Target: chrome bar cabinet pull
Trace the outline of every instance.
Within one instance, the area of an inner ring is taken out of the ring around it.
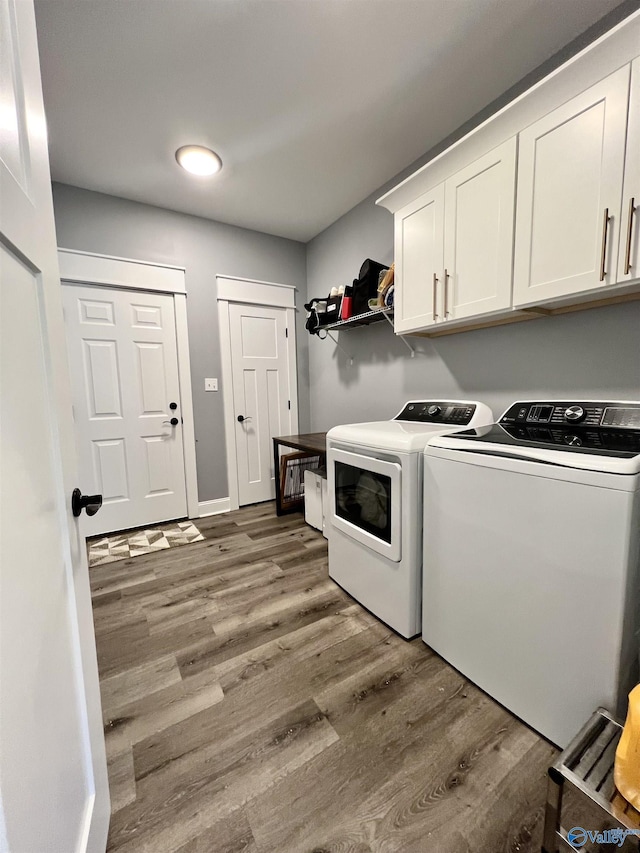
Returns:
[[[448,286],[449,274],[446,268],[444,271],[444,316],[445,320],[449,315],[448,306]]]
[[[605,208],[604,212],[602,242],[601,255],[600,274],[599,281],[604,281],[606,273],[605,267],[606,263],[606,255],[607,235],[609,219],[609,209]]]
[[[624,271],[624,275],[628,275],[632,268],[631,259],[633,220],[634,214],[636,210],[634,196],[630,200],[628,216],[628,220],[626,244]]]
[[[433,319],[436,320],[438,315],[437,314],[437,284],[438,280],[436,272],[433,275],[433,303],[432,307],[433,315]]]

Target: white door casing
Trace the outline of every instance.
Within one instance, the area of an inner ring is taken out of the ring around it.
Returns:
[[[294,286],[218,275],[217,281],[227,464],[230,509],[236,509],[242,504],[273,499],[275,492],[272,438],[277,435],[295,434],[298,430],[298,410]],[[249,421],[237,422],[238,415],[250,417]]]
[[[5,853],[52,850],[98,853],[105,850],[110,809],[95,644],[84,539],[71,512],[71,491],[81,484],[77,474],[44,115],[38,59],[34,10],[31,3],[0,0],[0,105],[3,111],[0,138],[0,463],[2,478],[0,494],[0,757],[0,849]]]
[[[514,267],[514,306],[530,305],[540,301],[602,287],[615,282],[620,222],[630,67],[625,66],[533,124],[519,135],[518,189]],[[606,210],[609,218],[605,224]]]
[[[103,509],[83,524],[87,536],[150,524],[187,516],[181,401],[178,368],[174,300],[173,295],[64,284],[63,293],[80,469],[85,488],[103,495]],[[171,418],[177,418],[178,425],[170,425]]]
[[[187,314],[185,268],[140,260],[98,254],[62,248],[58,248],[58,258],[62,283],[87,285],[157,293],[167,293],[173,296],[175,318],[181,403],[182,434],[188,515],[191,519],[199,516],[196,456],[196,445],[193,410]]]

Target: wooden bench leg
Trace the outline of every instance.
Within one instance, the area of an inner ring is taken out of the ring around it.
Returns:
[[[562,803],[563,785],[564,780],[561,774],[554,767],[550,767],[548,771],[547,796],[545,811],[545,815],[543,835],[543,843],[541,853],[559,853],[558,838],[558,833],[560,826],[560,820]]]

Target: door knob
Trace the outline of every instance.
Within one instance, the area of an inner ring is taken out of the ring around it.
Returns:
[[[237,416],[237,420],[239,423],[243,423],[243,422],[251,419],[251,417],[249,416],[245,417],[244,415],[239,415]]]
[[[167,420],[163,421],[163,424],[169,424],[173,426],[177,426],[179,424],[179,420],[177,417],[173,417],[169,420]]]
[[[74,517],[79,517],[83,508],[88,516],[94,516],[102,506],[103,498],[101,494],[93,495],[82,495],[80,488],[74,488],[72,495],[72,512]]]

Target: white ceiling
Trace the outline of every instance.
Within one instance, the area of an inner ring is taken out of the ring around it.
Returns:
[[[419,157],[481,109],[617,5],[620,0],[40,0],[36,4],[45,101],[49,126],[52,173],[54,180],[306,242]],[[180,145],[203,144],[219,152],[225,166],[219,175],[207,180],[188,175],[175,163],[174,152]]]

